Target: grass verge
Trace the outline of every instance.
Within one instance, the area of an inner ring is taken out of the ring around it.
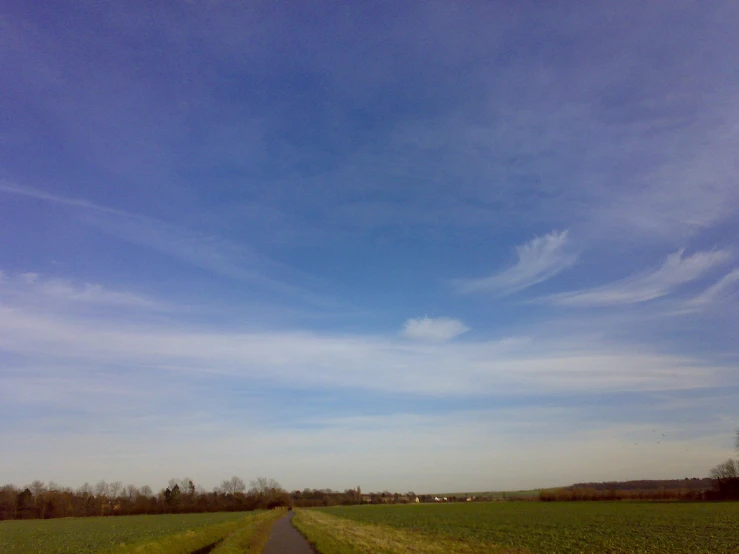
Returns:
[[[195,530],[188,530],[182,533],[164,537],[154,541],[136,545],[121,545],[115,548],[105,551],[105,554],[189,554],[214,547],[232,535],[253,528],[255,521],[260,519],[264,512],[253,512],[237,520],[214,525]]]
[[[230,535],[213,550],[211,554],[261,554],[268,539],[273,525],[276,521],[287,512],[283,508],[262,513],[253,518],[246,527],[235,532]]]
[[[477,544],[436,536],[425,535],[416,531],[398,529],[383,525],[361,523],[311,510],[298,510],[293,522],[296,527],[321,554],[403,554],[407,553],[440,554],[511,554],[528,552],[521,549],[507,549],[489,544]]]

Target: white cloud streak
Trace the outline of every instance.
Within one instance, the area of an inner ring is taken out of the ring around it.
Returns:
[[[315,305],[336,305],[326,297],[289,283],[272,275],[294,274],[306,282],[310,277],[273,261],[248,246],[205,233],[193,231],[150,217],[110,208],[82,199],[62,197],[33,188],[0,181],[0,192],[37,199],[84,210],[86,222],[117,238],[164,254],[198,268],[232,279],[256,284],[276,293],[294,297]]]
[[[550,301],[559,305],[588,307],[589,306],[614,306],[641,303],[666,296],[682,285],[695,281],[713,269],[726,262],[730,256],[728,252],[723,250],[701,251],[685,258],[683,249],[669,255],[659,269],[621,280],[608,285],[577,291],[556,294],[549,297]]]
[[[736,152],[739,147],[739,134],[736,123],[739,112],[736,90],[732,90],[724,97],[712,96],[706,99],[702,113],[687,125],[665,126],[658,139],[639,137],[623,146],[635,154],[644,150],[647,140],[652,139],[659,147],[661,161],[642,173],[636,172],[631,178],[642,186],[637,190],[627,190],[612,195],[593,211],[596,218],[594,225],[612,234],[615,226],[632,237],[635,232],[644,237],[654,236],[663,239],[672,240],[677,236],[694,235],[718,223],[736,218],[739,207],[739,188],[736,183]],[[633,126],[653,130],[648,123],[638,122]],[[674,120],[679,123],[684,115],[682,111]]]
[[[125,291],[121,292],[107,289],[98,284],[86,283],[81,287],[76,287],[66,281],[54,279],[44,282],[39,291],[47,296],[67,301],[134,307],[141,308],[153,308],[160,305],[141,296]]]
[[[513,266],[503,271],[482,279],[461,280],[457,282],[460,291],[466,293],[497,291],[508,293],[516,292],[551,278],[573,265],[579,257],[568,248],[568,230],[559,232],[554,231],[544,236],[535,238],[523,245],[517,247],[518,262]]]
[[[524,341],[510,340],[455,343],[419,343],[372,335],[348,336],[299,332],[220,332],[198,329],[174,329],[150,324],[131,325],[112,323],[109,318],[82,320],[49,316],[34,310],[0,305],[0,348],[5,352],[46,363],[64,361],[92,367],[140,367],[193,374],[222,374],[253,382],[316,388],[347,388],[428,395],[479,395],[503,390],[510,392],[617,390],[654,390],[716,385],[732,379],[729,371],[723,367],[680,356],[668,355],[622,344],[614,345],[583,340],[587,346],[568,347],[543,339]]]
[[[35,188],[19,185],[5,181],[0,181],[0,192],[37,199],[64,205],[112,214],[125,214],[126,212],[102,206],[83,199],[69,198],[49,193]]]
[[[54,301],[64,303],[78,303],[111,307],[117,307],[142,309],[166,309],[165,304],[128,291],[111,290],[99,284],[89,283],[78,285],[68,280],[53,278],[46,278],[36,273],[23,273],[14,277],[7,275],[0,283],[0,293],[5,296],[28,296],[45,302]]]
[[[736,284],[739,283],[739,269],[734,269],[699,295],[685,303],[686,308],[700,308],[708,306],[725,299],[737,292]]]
[[[438,342],[446,341],[469,331],[469,327],[459,320],[444,317],[436,318],[422,317],[424,318],[409,319],[405,322],[402,334],[404,337],[418,340]]]

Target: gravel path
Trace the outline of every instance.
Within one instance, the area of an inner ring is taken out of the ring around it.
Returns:
[[[295,512],[290,512],[277,521],[274,525],[269,539],[262,554],[315,554],[315,552],[306,540],[290,522]]]

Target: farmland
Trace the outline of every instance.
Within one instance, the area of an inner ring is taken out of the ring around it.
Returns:
[[[128,552],[127,546],[161,541],[172,546],[178,537],[183,537],[191,542],[200,535],[206,535],[217,540],[233,531],[242,529],[253,517],[259,517],[259,513],[223,513],[153,515],[110,517],[76,518],[48,520],[10,521],[0,522],[0,552],[25,554],[36,553],[52,554],[71,553]]]
[[[304,534],[318,546],[322,554],[347,554],[370,551],[391,553],[412,551],[461,553],[502,552],[560,553],[579,552],[628,553],[739,553],[739,503],[640,503],[632,502],[566,503],[502,502],[434,505],[405,505],[341,507],[299,511],[296,523]]]

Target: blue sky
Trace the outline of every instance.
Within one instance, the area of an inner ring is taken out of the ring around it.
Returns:
[[[0,9],[0,414],[1,474],[8,483],[51,480],[74,486],[103,479],[158,486],[185,474],[209,488],[234,473],[248,479],[267,474],[289,488],[320,487],[431,491],[511,489],[560,485],[575,481],[700,476],[731,454],[731,437],[738,422],[739,232],[739,65],[739,4],[731,1],[560,3],[448,2],[375,3],[95,2],[7,2]]]

